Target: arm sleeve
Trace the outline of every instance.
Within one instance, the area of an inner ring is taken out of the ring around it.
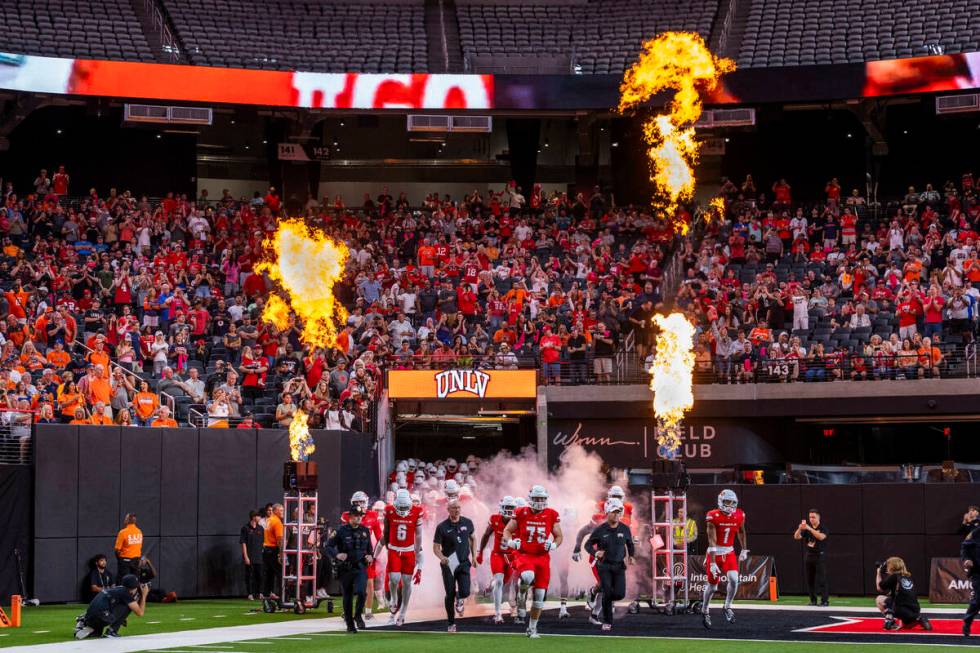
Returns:
[[[125,539],[121,530],[117,535],[115,542],[114,549],[117,553],[123,549]]]
[[[625,544],[628,555],[632,558],[635,554],[635,547],[632,533],[630,528],[627,525],[626,530]]]
[[[594,556],[600,540],[600,532],[604,526],[600,526],[593,531],[585,544],[584,549],[588,554]]]
[[[338,544],[339,540],[337,531],[336,530],[332,536],[327,540],[326,547],[326,554],[330,557],[334,559],[339,552],[338,549]]]
[[[582,548],[582,544],[587,535],[589,535],[591,531],[591,525],[586,524],[577,531],[573,553],[580,552]]]

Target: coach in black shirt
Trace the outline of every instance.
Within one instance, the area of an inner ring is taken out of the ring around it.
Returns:
[[[252,510],[249,514],[249,520],[242,528],[240,534],[240,542],[245,569],[248,600],[253,600],[255,595],[261,593],[262,565],[263,561],[264,529],[259,522],[258,512]]]
[[[605,502],[606,522],[595,528],[584,546],[585,551],[595,557],[601,588],[601,600],[603,616],[602,630],[607,631],[612,627],[614,601],[624,599],[626,592],[626,565],[634,563],[634,544],[631,529],[620,521],[624,510],[622,502],[617,499],[610,499]]]
[[[810,598],[810,605],[817,605],[817,589],[820,585],[821,600],[820,606],[829,606],[829,586],[826,573],[825,554],[827,531],[821,523],[819,510],[812,508],[808,512],[807,520],[802,520],[793,535],[794,539],[803,542],[806,579]]]
[[[449,517],[438,525],[435,530],[433,544],[434,554],[440,562],[446,596],[445,601],[449,632],[456,632],[455,613],[463,614],[463,601],[470,596],[470,569],[472,565],[472,553],[475,549],[475,529],[472,520],[461,516],[461,508],[456,500],[447,505]]]

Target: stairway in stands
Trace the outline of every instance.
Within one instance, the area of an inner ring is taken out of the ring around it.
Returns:
[[[157,62],[162,63],[187,63],[187,59],[177,38],[175,29],[170,23],[165,13],[155,0],[131,0],[132,6],[139,20],[143,32]]]
[[[463,72],[463,62],[456,13],[455,2],[451,0],[426,0],[424,23],[426,31],[428,47],[428,70],[432,73]]]
[[[742,39],[745,32],[749,14],[752,6],[752,0],[735,0],[735,6],[729,29],[725,46],[721,54],[727,57],[737,61]]]

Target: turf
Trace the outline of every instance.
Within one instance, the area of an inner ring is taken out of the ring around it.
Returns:
[[[285,612],[266,614],[261,612],[261,603],[240,600],[196,600],[167,604],[149,603],[144,618],[131,616],[123,633],[127,636],[245,625],[337,616],[342,610],[337,600],[334,615],[327,614],[325,607],[301,615]],[[0,649],[13,646],[39,644],[72,640],[75,617],[84,612],[85,606],[78,604],[58,605],[46,605],[35,608],[22,608],[22,628],[0,630]]]
[[[543,636],[540,640],[531,641],[519,635],[444,634],[416,633],[375,633],[365,632],[353,636],[342,634],[307,635],[308,640],[256,640],[255,645],[247,641],[233,642],[233,648],[211,649],[212,653],[308,653],[326,650],[341,650],[345,653],[374,653],[378,651],[391,650],[401,653],[457,653],[468,650],[483,653],[512,653],[516,650],[535,650],[547,653],[578,653],[599,645],[595,638]],[[750,650],[754,653],[803,653],[809,650],[818,653],[883,653],[882,645],[840,644],[814,644],[810,642],[776,642],[770,643],[710,641],[683,639],[656,639],[603,637],[602,649],[624,653],[689,653],[693,650],[703,653],[745,653]],[[884,649],[890,652],[915,653],[926,653],[937,650],[926,646],[893,644]],[[970,646],[953,646],[941,650],[978,650]],[[203,653],[207,647],[195,649]]]

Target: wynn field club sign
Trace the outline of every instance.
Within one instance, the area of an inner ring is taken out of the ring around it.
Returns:
[[[389,399],[535,399],[537,390],[535,370],[494,370],[448,369],[446,370],[393,370],[388,373]]]

